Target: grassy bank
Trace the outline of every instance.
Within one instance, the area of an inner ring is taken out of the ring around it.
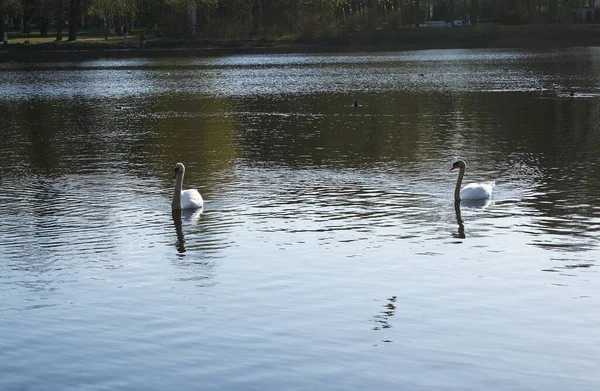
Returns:
[[[54,36],[43,38],[36,32],[29,34],[9,32],[9,45],[0,55],[0,59],[9,61],[69,58],[77,57],[134,56],[153,56],[243,53],[344,51],[355,50],[367,51],[380,50],[404,50],[446,48],[544,48],[578,46],[600,46],[600,25],[587,24],[502,26],[493,24],[481,24],[474,27],[464,28],[416,28],[397,29],[383,28],[366,31],[331,31],[327,34],[301,38],[293,35],[281,37],[250,37],[224,40],[215,38],[205,37],[194,39],[174,39],[166,37],[158,37],[155,32],[133,29],[126,42],[121,36],[112,36],[106,41],[101,30],[81,31],[76,41],[56,41]],[[140,37],[143,32],[146,38],[144,50],[140,50]]]

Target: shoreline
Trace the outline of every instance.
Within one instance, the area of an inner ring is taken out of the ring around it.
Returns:
[[[234,55],[285,54],[338,53],[367,52],[384,52],[430,50],[475,49],[531,49],[548,50],[575,47],[598,47],[600,43],[593,44],[535,45],[492,45],[472,46],[448,45],[405,45],[372,45],[368,46],[356,45],[349,46],[345,45],[334,46],[314,45],[259,46],[236,48],[211,47],[201,48],[156,48],[136,49],[132,48],[118,49],[71,49],[67,50],[0,52],[0,63],[12,63],[49,61],[54,62],[88,60],[106,58],[149,58],[172,57],[214,57]]]
[[[146,40],[146,48],[140,49],[137,36],[132,36],[129,42],[113,41],[109,43],[76,41],[72,42],[55,42],[39,44],[31,44],[15,43],[0,47],[0,62],[70,61],[110,58],[198,57],[257,54],[338,53],[460,49],[531,49],[548,50],[572,47],[591,47],[600,46],[600,25],[545,26],[487,26],[483,28],[430,29],[388,30],[349,33],[333,37],[324,37],[306,40],[268,40],[264,39],[228,40],[178,40],[158,38]]]

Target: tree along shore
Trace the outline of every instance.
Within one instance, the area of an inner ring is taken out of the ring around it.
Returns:
[[[544,49],[584,46],[600,46],[600,25],[533,25],[515,26],[485,25],[481,24],[475,27],[391,29],[352,32],[308,38],[287,37],[269,38],[251,38],[222,40],[216,39],[174,39],[163,37],[157,37],[152,31],[133,31],[126,40],[121,37],[113,37],[109,40],[91,35],[73,42],[37,39],[34,35],[15,35],[0,50],[0,61],[31,61],[84,59],[106,57],[145,57],[218,55],[276,53],[305,53],[367,51],[386,51],[432,49],[489,48],[521,48]],[[141,33],[145,38],[142,48]]]

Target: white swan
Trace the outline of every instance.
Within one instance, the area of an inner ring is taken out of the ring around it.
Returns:
[[[176,178],[175,188],[172,203],[172,210],[192,209],[203,208],[203,199],[199,192],[195,189],[190,189],[182,191],[183,181],[185,170],[183,163],[177,163],[174,169],[174,178]]]
[[[474,200],[487,199],[491,198],[494,185],[493,183],[473,183],[466,185],[461,191],[460,187],[466,170],[466,163],[462,160],[460,160],[455,162],[450,170],[451,171],[457,168],[460,168],[459,176],[456,183],[455,194],[455,200]]]

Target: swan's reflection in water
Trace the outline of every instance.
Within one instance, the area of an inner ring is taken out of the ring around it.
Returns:
[[[185,239],[183,231],[183,221],[190,222],[199,220],[200,217],[203,212],[202,208],[197,209],[175,210],[172,211],[172,216],[176,231],[177,240],[175,245],[178,251],[181,255],[187,251],[185,245]]]
[[[464,226],[463,221],[461,215],[461,210],[460,206],[461,202],[460,200],[455,200],[454,206],[456,215],[456,220],[458,224],[458,232],[452,235],[456,238],[465,239],[466,237],[465,233],[464,232]]]
[[[456,219],[458,226],[458,232],[453,233],[453,237],[460,239],[466,239],[465,229],[462,218],[461,211],[461,206],[469,208],[482,209],[492,204],[491,200],[487,199],[482,199],[480,200],[455,200],[454,207],[455,209]]]

